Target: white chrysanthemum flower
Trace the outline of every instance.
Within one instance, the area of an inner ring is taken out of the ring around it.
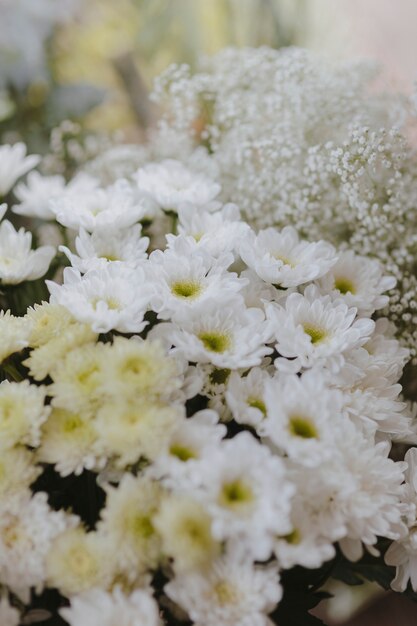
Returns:
[[[294,293],[289,295],[284,306],[270,304],[266,305],[268,316],[277,341],[276,348],[282,358],[277,359],[275,363],[278,368],[285,369],[295,372],[303,368],[308,368],[316,364],[324,364],[332,371],[337,371],[343,365],[345,352],[365,343],[374,330],[375,323],[369,319],[356,319],[356,309],[350,308],[341,300],[332,300],[330,296],[321,296],[314,285],[310,285],[305,290],[304,294]]]
[[[388,457],[390,446],[386,441],[370,446],[370,439],[366,437],[348,420],[341,419],[334,433],[333,455],[307,472],[302,464],[293,464],[289,476],[297,487],[297,495],[302,497],[301,515],[316,529],[316,534],[333,543],[338,540],[343,551],[350,560],[357,560],[362,554],[362,543],[371,549],[377,542],[378,536],[397,540],[404,535],[406,529],[402,519],[402,502],[405,463],[393,461]],[[293,518],[293,532],[297,532],[297,520]]]
[[[157,163],[150,163],[139,169],[133,177],[140,191],[148,195],[163,209],[177,211],[182,204],[187,202],[199,206],[205,205],[215,198],[221,190],[220,185],[205,175],[192,171],[179,161],[170,159]]]
[[[73,518],[68,516],[62,511],[57,512],[50,509],[47,503],[47,493],[38,492],[31,497],[30,492],[24,491],[19,497],[3,500],[0,504],[0,577],[2,584],[6,585],[26,603],[29,602],[31,588],[35,588],[39,592],[43,589],[46,579],[45,560],[51,549],[51,544],[56,536],[74,523]]]
[[[31,250],[32,238],[32,234],[21,228],[17,231],[8,220],[4,220],[0,226],[0,281],[4,284],[17,284],[27,280],[36,280],[46,273],[52,260],[55,255],[55,248],[49,245],[40,247],[35,250]]]
[[[40,467],[35,465],[34,460],[34,454],[25,448],[17,446],[6,450],[2,450],[0,461],[0,498],[4,500],[22,492],[38,477],[42,470]]]
[[[78,324],[65,307],[47,302],[43,302],[40,304],[34,304],[34,306],[28,308],[25,318],[29,331],[29,345],[36,348],[44,345],[66,333],[71,326]]]
[[[237,249],[240,240],[251,229],[248,225],[240,219],[240,213],[238,207],[232,204],[227,204],[219,210],[213,212],[200,210],[196,211],[194,204],[181,206],[179,213],[178,234],[192,236],[199,246],[204,247],[208,252],[214,256],[218,256]]]
[[[101,372],[106,356],[106,344],[100,343],[90,343],[75,348],[66,354],[60,361],[56,363],[51,373],[53,382],[48,388],[48,394],[53,397],[52,404],[57,407],[72,411],[95,410],[102,402],[102,395],[100,389],[102,380]]]
[[[177,424],[183,416],[183,408],[165,404],[149,399],[145,396],[130,400],[125,400],[122,396],[111,401],[107,402],[97,411],[94,422],[98,434],[97,449],[107,457],[115,457],[114,462],[116,466],[124,468],[136,462],[143,457],[152,460],[162,454],[167,453],[171,435]]]
[[[253,561],[243,556],[237,548],[215,562],[208,572],[199,573],[194,571],[175,576],[164,588],[166,595],[186,611],[195,626],[269,626],[268,614],[275,608],[282,596],[277,566],[273,564],[266,566],[254,565]]]
[[[10,605],[7,596],[3,595],[0,601],[0,623],[3,626],[19,626],[20,620],[20,614],[18,610]]]
[[[256,427],[264,420],[267,415],[267,407],[265,399],[265,392],[267,384],[271,377],[266,369],[258,368],[252,368],[246,376],[241,376],[236,372],[232,372],[228,381],[227,388],[225,396],[227,404],[231,411],[234,419],[237,423],[250,425]]]
[[[177,321],[188,318],[190,311],[200,306],[204,306],[207,301],[214,300],[220,296],[224,298],[232,297],[245,286],[246,281],[239,278],[236,273],[228,272],[227,268],[232,264],[234,259],[232,254],[226,254],[216,260],[201,247],[196,246],[194,240],[188,237],[180,236],[174,238],[169,238],[169,247],[163,252],[159,250],[154,251],[150,256],[147,270],[152,286],[153,293],[150,306],[163,319],[173,318]]]
[[[289,291],[285,289],[279,289],[261,279],[256,272],[250,269],[246,269],[240,272],[240,278],[247,280],[248,281],[246,287],[245,285],[240,294],[244,296],[246,307],[253,307],[264,308],[265,301],[274,301],[278,302],[288,296]]]
[[[396,575],[391,584],[393,590],[399,592],[404,592],[410,580],[412,588],[416,593],[417,589],[417,517],[416,513],[417,505],[417,448],[411,448],[405,455],[405,462],[409,465],[405,472],[406,482],[406,496],[405,500],[408,500],[414,510],[409,520],[407,533],[401,540],[392,543],[385,554],[385,562],[389,565],[396,567]]]
[[[366,373],[371,370],[392,383],[397,382],[400,378],[404,367],[410,357],[410,351],[401,345],[398,340],[394,338],[395,326],[389,322],[386,318],[380,318],[376,321],[375,330],[371,337],[362,347],[366,352],[367,363],[361,362],[361,367]]]
[[[99,469],[103,467],[106,459],[97,454],[94,447],[98,438],[96,426],[92,415],[85,410],[75,413],[71,406],[71,410],[54,408],[42,428],[41,443],[37,451],[37,458],[40,462],[54,464],[56,472],[65,477],[72,473],[79,475],[85,469]]]
[[[205,306],[190,312],[188,319],[184,319],[181,325],[175,323],[171,324],[161,324],[154,331],[156,336],[165,335],[174,346],[173,353],[179,353],[192,362],[211,363],[217,367],[234,369],[259,365],[264,356],[271,353],[272,349],[264,345],[271,340],[270,326],[266,320],[263,312],[258,308],[246,309],[241,298],[235,296],[233,300],[224,300],[220,309],[216,301],[208,301]]]
[[[70,607],[61,608],[59,612],[70,626],[161,626],[161,622],[157,604],[148,590],[136,589],[129,595],[125,595],[119,587],[115,587],[110,593],[100,589],[95,589],[72,597]]]
[[[273,456],[267,447],[261,444],[247,432],[243,432],[231,439],[227,439],[194,469],[201,483],[201,487],[192,492],[201,499],[213,519],[212,531],[215,538],[220,540],[237,539],[254,558],[264,560],[270,556],[273,536],[290,532],[291,524],[289,519],[292,497],[294,490],[287,478],[284,464],[277,456]]]
[[[50,209],[49,204],[51,199],[56,198],[65,193],[65,181],[64,177],[59,175],[53,176],[42,176],[39,172],[35,171],[29,174],[25,183],[19,183],[14,190],[14,194],[20,203],[12,207],[12,211],[16,214],[21,215],[48,220],[55,219],[55,215]]]
[[[46,559],[46,577],[48,586],[58,588],[62,594],[69,596],[83,592],[96,587],[106,588],[111,582],[113,574],[113,559],[115,547],[108,538],[103,536],[96,532],[87,532],[80,526],[66,530],[55,537]]]
[[[98,524],[98,528],[101,535],[109,540],[114,549],[118,570],[124,574],[128,580],[134,580],[147,570],[155,567],[159,561],[161,548],[159,536],[153,524],[153,519],[158,510],[162,494],[162,487],[157,483],[143,477],[135,477],[125,472],[117,488],[106,484],[105,488],[107,495],[106,505],[101,511],[101,519]]]
[[[40,156],[36,155],[32,155],[26,156],[27,149],[25,144],[21,143],[17,143],[12,146],[8,145],[0,146],[0,197],[6,195],[11,189],[17,180],[19,178],[40,163]]]
[[[114,231],[128,228],[144,217],[146,210],[144,201],[136,196],[127,181],[120,180],[106,189],[99,188],[88,191],[78,191],[70,190],[69,194],[64,194],[60,197],[51,200],[50,207],[55,216],[57,221],[68,228],[76,230],[83,228],[89,232],[100,230]]]
[[[23,363],[29,370],[31,375],[35,380],[40,381],[44,380],[56,368],[57,364],[64,360],[69,352],[78,347],[95,342],[97,338],[97,333],[94,333],[89,326],[75,322],[63,329],[62,335],[54,337],[39,347],[31,351],[30,355]],[[53,333],[58,329],[59,325],[50,329]],[[57,306],[57,309],[64,309],[64,307]]]
[[[145,277],[142,267],[135,270],[116,264],[112,264],[101,270],[92,270],[83,276],[72,268],[65,268],[64,273],[64,285],[59,285],[51,281],[46,281],[51,297],[51,304],[60,304],[68,309],[75,319],[82,323],[89,324],[94,332],[105,333],[113,329],[129,333],[134,332],[138,333],[142,331],[146,324],[143,319],[149,300],[149,289],[145,284]]]
[[[129,339],[122,337],[114,337],[112,344],[106,344],[107,355],[103,359],[101,366],[102,376],[100,392],[110,401],[117,402],[122,398],[136,400],[140,397],[145,398],[149,401],[158,400],[172,400],[183,384],[181,361],[168,355],[159,341],[143,340],[137,337]]]
[[[321,463],[326,458],[332,455],[332,447],[334,432],[339,427],[339,423],[343,418],[343,405],[344,397],[342,392],[327,387],[320,372],[313,369],[307,372],[302,376],[279,374],[266,382],[264,395],[266,410],[266,417],[258,427],[258,433],[268,438],[290,458],[303,465],[314,466]]]
[[[170,436],[168,453],[158,456],[148,470],[149,475],[163,481],[163,483],[173,488],[191,485],[197,480],[196,463],[203,458],[210,458],[212,452],[216,450],[220,442],[226,436],[226,427],[218,422],[218,416],[216,412],[208,409],[197,412],[190,418],[179,421]]]
[[[147,256],[146,251],[149,244],[149,238],[141,236],[142,228],[141,224],[136,224],[127,229],[108,232],[97,231],[89,234],[82,227],[75,241],[75,246],[78,256],[74,254],[65,246],[60,246],[59,250],[67,256],[72,266],[81,273],[85,273],[90,270],[103,269],[110,263],[121,262],[127,267],[134,269],[140,265]]]
[[[30,384],[26,379],[19,383],[4,381],[0,384],[0,449],[5,450],[17,444],[25,444],[35,447],[39,445],[40,439],[40,427],[46,420],[50,411],[50,407],[44,405],[46,388]]]
[[[203,504],[189,497],[174,493],[162,500],[161,507],[154,520],[155,526],[161,536],[163,554],[173,559],[176,572],[185,571],[209,566],[210,562],[220,551],[220,543],[214,539],[211,528],[212,524],[211,518]]]
[[[356,307],[360,316],[370,316],[376,310],[383,308],[388,304],[389,297],[383,293],[394,288],[397,280],[393,277],[383,275],[383,266],[376,260],[357,255],[350,250],[340,254],[337,262],[326,275],[322,277],[318,283],[322,292],[326,294],[330,293],[336,297],[342,297],[349,307]]]
[[[261,230],[257,235],[250,230],[244,239],[240,242],[239,249],[240,256],[247,265],[257,273],[260,278],[269,283],[285,288],[298,286],[321,277],[336,263],[337,257],[333,246],[323,241],[311,243],[299,240],[299,236],[293,227],[287,226],[281,231],[271,228]]]
[[[1,339],[0,350],[0,363],[2,361],[12,354],[21,350],[29,345],[29,327],[24,318],[12,316],[10,311],[0,311],[0,335]]]

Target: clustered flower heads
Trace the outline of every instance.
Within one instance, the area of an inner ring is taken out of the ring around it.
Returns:
[[[275,50],[266,48],[226,49],[211,58],[204,59],[195,73],[186,65],[170,67],[157,81],[153,97],[167,110],[149,150],[158,160],[172,156],[188,163],[197,147],[206,147],[211,169],[218,170],[223,202],[232,200],[238,204],[246,220],[259,227],[276,226],[281,230],[291,224],[309,241],[325,239],[354,253],[378,258],[397,282],[384,313],[396,323],[403,342],[411,351],[413,357],[417,357],[417,280],[415,271],[417,210],[417,164],[414,148],[407,143],[408,121],[416,115],[415,98],[409,99],[377,94],[369,86],[376,73],[370,64],[354,62],[331,64],[306,51],[295,48]],[[352,295],[363,287],[361,271],[350,283]],[[366,279],[372,281],[372,272]]]
[[[0,280],[12,310],[1,314],[0,452],[0,615],[6,626],[16,626],[35,596],[55,588],[61,598],[54,609],[71,626],[158,626],[191,622],[196,626],[270,626],[281,622],[288,589],[286,574],[296,566],[312,571],[330,562],[351,563],[369,554],[384,566],[381,544],[390,544],[385,559],[398,570],[392,587],[404,591],[409,582],[417,592],[416,566],[417,428],[414,413],[401,399],[399,380],[410,353],[396,340],[393,324],[374,315],[386,306],[395,281],[380,261],[305,235],[292,225],[252,229],[231,196],[223,203],[221,164],[212,168],[208,156],[200,152],[188,163],[168,159],[147,163],[122,177],[103,182],[98,164],[77,173],[71,182],[34,173],[9,196],[14,213],[57,222],[66,240],[58,249],[71,265],[54,278],[43,279],[54,251],[31,250],[30,234],[15,230],[7,220],[0,227]],[[48,288],[50,296],[16,316],[14,290],[24,290],[28,280]],[[390,457],[391,448],[397,441],[410,447],[402,461]],[[7,164],[10,179],[20,176]],[[298,66],[287,61],[288,73]],[[235,179],[237,197],[243,193]]]

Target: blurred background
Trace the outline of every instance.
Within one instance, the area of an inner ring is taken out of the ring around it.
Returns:
[[[417,20],[417,2],[413,0],[317,0],[116,0],[0,0],[0,132],[5,140],[14,140],[17,129],[33,150],[44,150],[52,128],[68,117],[95,131],[122,131],[128,140],[141,139],[143,128],[152,123],[155,115],[146,98],[155,76],[173,62],[195,64],[200,55],[214,53],[226,45],[249,46],[269,45],[273,47],[300,45],[335,58],[367,57],[379,60],[385,67],[382,79],[385,88],[410,91],[416,74],[415,61],[417,42],[413,30]]]
[[[417,41],[414,31],[417,20],[417,4],[414,0],[241,0],[0,0],[0,137],[3,142],[25,141],[32,152],[45,153],[50,151],[52,130],[58,126],[65,132],[77,134],[84,131],[106,135],[114,133],[123,142],[141,142],[158,115],[148,98],[154,77],[172,63],[187,63],[194,67],[200,55],[214,53],[227,45],[242,46],[268,45],[277,48],[290,45],[303,46],[336,59],[363,57],[375,59],[383,65],[380,84],[384,89],[411,92],[417,73],[416,63]],[[417,608],[412,603],[369,584],[348,589],[335,583],[328,589],[335,596],[319,608],[318,614],[328,623],[355,626],[410,626],[417,623]]]

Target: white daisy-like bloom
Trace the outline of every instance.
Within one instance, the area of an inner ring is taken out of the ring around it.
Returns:
[[[70,607],[61,608],[59,612],[70,626],[161,626],[161,622],[157,604],[149,591],[145,589],[136,589],[127,595],[117,586],[110,592],[100,589],[94,589],[72,597]]]
[[[74,518],[65,514],[64,511],[52,511],[47,504],[47,493],[39,492],[33,495],[28,491],[24,491],[17,497],[4,500],[0,503],[0,577],[2,584],[6,585],[25,603],[29,603],[31,587],[39,592],[43,589],[46,577],[45,560],[50,550],[54,538],[68,527],[74,524]]]
[[[291,532],[290,511],[294,489],[287,477],[284,463],[265,446],[260,444],[253,436],[246,432],[241,432],[232,439],[224,440],[218,448],[208,457],[202,460],[195,470],[202,486],[191,491],[206,507],[213,520],[212,529],[213,535],[217,540],[237,539],[254,558],[264,560],[270,556],[274,536]]]
[[[215,561],[207,572],[194,572],[178,574],[163,588],[168,597],[185,610],[195,626],[269,626],[268,613],[272,612],[282,597],[282,589],[279,583],[278,567],[274,564],[265,566],[253,564],[251,559],[243,555],[239,549],[235,547],[224,556]]]
[[[83,276],[76,270],[72,268],[65,268],[63,276],[64,282],[61,286],[51,281],[46,281],[51,296],[50,301],[54,304],[60,304],[69,310],[76,320],[89,325],[95,332],[105,333],[113,329],[123,332],[141,332],[147,323],[143,319],[150,297],[148,288],[145,284],[145,275],[143,269],[139,267],[134,270],[121,264],[112,264],[101,270],[92,270]]]
[[[155,336],[165,336],[174,347],[172,354],[178,353],[192,362],[205,363],[211,363],[217,367],[234,369],[259,365],[263,357],[272,352],[272,348],[265,345],[271,338],[270,326],[266,320],[263,311],[256,308],[246,309],[242,299],[236,295],[233,299],[224,300],[220,309],[216,301],[210,301],[190,312],[187,319],[182,320],[181,324],[173,323],[161,324],[154,329]]]
[[[42,176],[38,171],[30,172],[25,182],[20,182],[14,190],[14,194],[20,203],[13,206],[12,210],[15,214],[47,220],[55,219],[55,215],[49,206],[50,200],[56,198],[65,193],[65,181],[64,177],[59,175],[51,176]]]
[[[244,262],[252,269],[266,282],[285,288],[297,286],[316,279],[324,275],[337,261],[336,252],[333,246],[326,242],[322,241],[310,243],[306,241],[300,241],[297,231],[292,226],[288,226],[279,231],[273,228],[262,230],[257,234],[249,230],[245,238],[240,242],[239,253]]]
[[[143,476],[135,477],[129,473],[124,473],[117,487],[109,485],[103,485],[107,494],[106,505],[101,511],[101,519],[98,524],[98,530],[102,537],[108,540],[114,548],[117,569],[126,576],[128,580],[135,580],[146,571],[155,567],[160,557],[160,538],[153,524],[153,519],[159,508],[163,490],[160,484]]]
[[[247,285],[243,287],[241,293],[245,300],[246,307],[256,307],[264,309],[265,300],[267,302],[272,301],[279,302],[287,297],[291,291],[284,289],[279,289],[261,279],[256,272],[250,269],[246,269],[239,273],[240,279],[244,279],[247,281]]]
[[[387,380],[392,384],[396,382],[400,379],[403,369],[410,357],[410,351],[401,345],[398,340],[394,338],[395,326],[385,318],[376,319],[375,330],[371,337],[363,346],[362,350],[366,351],[366,355],[367,362],[361,361],[361,367],[366,373],[371,370]]]
[[[413,590],[417,593],[417,448],[411,448],[405,455],[405,462],[409,465],[405,471],[406,483],[406,492],[404,500],[409,505],[410,511],[408,522],[408,530],[405,536],[400,540],[392,543],[385,554],[384,559],[387,564],[396,567],[396,575],[391,584],[393,591],[402,592],[406,590],[409,580]]]
[[[372,320],[364,318],[356,319],[356,308],[349,308],[341,299],[334,300],[328,295],[322,297],[315,285],[310,285],[305,289],[304,294],[296,293],[291,293],[285,303],[285,307],[271,303],[266,304],[267,314],[277,341],[276,348],[282,358],[276,359],[275,364],[279,369],[296,372],[303,368],[309,368],[316,364],[325,365],[331,371],[338,371],[344,363],[344,353],[365,343],[373,333],[375,324]]]
[[[63,198],[69,199],[71,198],[78,199],[85,194],[91,194],[98,189],[99,181],[95,178],[83,172],[76,175],[66,184],[64,177],[58,175],[54,176],[42,176],[39,172],[35,171],[30,173],[25,181],[18,184],[14,190],[14,195],[20,200],[20,204],[13,205],[12,210],[15,214],[38,218],[45,220],[55,220],[56,216],[55,212],[51,209],[51,203],[61,200]]]
[[[58,535],[54,539],[46,559],[46,578],[48,586],[56,588],[64,595],[71,596],[97,587],[106,588],[110,585],[113,577],[116,546],[112,543],[111,538],[103,536],[95,531],[87,532],[80,524],[66,529]]]
[[[219,184],[207,176],[193,171],[180,162],[172,159],[168,159],[157,163],[150,163],[139,169],[133,177],[140,192],[145,193],[150,197],[164,210],[177,211],[181,204],[188,203],[199,206],[205,205],[215,198],[219,193],[221,188]]]
[[[267,407],[265,399],[266,386],[271,377],[268,371],[259,367],[256,367],[251,369],[246,376],[242,376],[237,372],[232,372],[228,381],[227,388],[225,396],[227,404],[231,411],[234,419],[237,423],[250,425],[256,428],[267,416]]]
[[[178,215],[179,219],[178,226],[178,234],[192,236],[199,246],[204,247],[208,252],[214,256],[222,255],[228,252],[236,250],[241,239],[250,229],[249,225],[242,221],[240,217],[240,212],[237,206],[233,204],[226,204],[220,209],[212,212],[207,210],[196,210],[194,205],[186,204],[181,206]]]
[[[212,453],[218,448],[220,441],[226,436],[226,427],[218,422],[218,416],[215,411],[207,409],[198,412],[190,418],[181,420],[171,434],[168,446],[168,452],[157,457],[147,471],[150,476],[162,480],[163,484],[174,489],[180,487],[186,488],[198,481],[196,466],[201,459],[210,458]]]
[[[360,316],[370,316],[374,311],[385,307],[389,301],[389,296],[382,294],[395,287],[396,281],[395,277],[383,275],[384,268],[379,261],[355,254],[351,249],[340,254],[337,261],[326,275],[321,278],[318,282],[321,291],[326,294],[330,293],[337,298],[342,297],[349,307],[356,307]]]
[[[17,143],[13,145],[6,145],[0,146],[0,197],[5,195],[10,191],[17,180],[23,175],[35,167],[40,161],[40,156],[36,155],[32,155],[26,156],[27,148],[25,144],[21,143]]]
[[[0,225],[0,281],[4,284],[17,284],[27,280],[35,280],[43,276],[47,271],[56,251],[54,247],[49,245],[40,247],[35,250],[31,250],[32,240],[32,234],[22,228],[16,230],[9,220],[4,220]]]
[[[18,610],[14,607],[10,605],[9,601],[6,595],[3,595],[0,600],[0,623],[4,626],[19,626],[20,620],[20,614]]]
[[[142,228],[141,224],[136,224],[127,229],[108,232],[96,231],[90,234],[82,228],[75,240],[75,247],[77,254],[75,254],[65,246],[60,246],[59,250],[65,254],[73,267],[81,273],[85,273],[90,270],[103,269],[110,263],[122,263],[127,267],[134,269],[138,267],[147,257],[146,251],[149,244],[149,238],[141,236]]]
[[[20,493],[30,486],[42,471],[41,467],[35,465],[35,455],[24,446],[16,446],[5,450],[1,450],[0,467],[0,498],[5,499],[13,497]]]
[[[49,206],[57,221],[68,228],[75,230],[83,228],[89,232],[100,230],[114,231],[128,228],[144,217],[146,211],[145,206],[145,201],[133,193],[131,186],[127,181],[119,180],[111,186],[105,189],[97,188],[85,191],[72,191],[57,198],[51,199]]]
[[[20,383],[4,381],[0,384],[0,450],[6,450],[17,444],[25,444],[34,447],[38,446],[40,441],[40,430],[42,425],[46,420],[50,412],[50,407],[44,405],[46,388],[30,384],[28,380],[24,380]]]
[[[151,253],[146,270],[154,292],[151,299],[151,308],[158,313],[158,317],[164,319],[171,318],[179,322],[183,319],[187,319],[190,311],[198,307],[203,307],[206,302],[216,300],[220,295],[224,298],[232,297],[246,285],[246,281],[238,277],[236,273],[226,271],[233,262],[233,254],[226,254],[216,260],[202,248],[197,246],[192,238],[181,236],[169,239],[169,246],[164,252],[157,250]]]
[[[174,567],[176,572],[206,568],[210,563],[220,552],[220,542],[216,541],[212,534],[212,520],[203,503],[199,502],[193,498],[175,492],[163,499],[159,510],[153,522],[162,539],[162,554],[174,560]]]
[[[10,311],[0,311],[0,334],[1,338],[0,351],[0,363],[2,361],[12,354],[21,350],[29,345],[29,339],[30,329],[24,318],[12,316]]]
[[[303,501],[302,514],[314,526],[320,529],[319,534],[332,543],[339,541],[341,549],[350,560],[356,560],[361,557],[363,550],[362,543],[371,551],[380,536],[396,540],[404,536],[406,527],[402,520],[403,509],[401,503],[404,491],[404,471],[407,465],[402,462],[395,462],[389,458],[390,444],[386,442],[370,445],[370,440],[366,437],[348,420],[341,419],[334,433],[333,457],[325,460],[307,472],[302,464],[293,464],[288,476],[297,487],[297,495],[301,491]],[[297,531],[296,521],[292,520],[294,525],[293,532]]]
[[[258,426],[258,433],[272,441],[285,455],[299,463],[308,467],[313,467],[321,463],[326,458],[332,455],[332,445],[335,431],[339,426],[338,422],[343,419],[343,406],[344,396],[342,392],[329,388],[324,382],[320,372],[313,369],[307,372],[300,377],[296,375],[277,374],[274,378],[267,380],[264,384],[265,419]]]

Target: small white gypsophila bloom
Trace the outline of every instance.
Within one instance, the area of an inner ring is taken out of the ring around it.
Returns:
[[[141,224],[136,224],[127,229],[112,231],[96,231],[90,234],[82,228],[75,240],[75,247],[78,255],[73,253],[65,246],[60,246],[59,250],[65,254],[74,268],[82,273],[92,270],[105,268],[109,263],[122,262],[127,267],[136,269],[147,256],[146,251],[149,244],[149,237],[141,237],[142,229]]]
[[[385,562],[389,565],[396,567],[396,575],[391,584],[392,590],[404,593],[410,580],[413,591],[417,591],[417,484],[417,448],[411,448],[405,455],[405,462],[409,465],[405,471],[406,483],[406,492],[404,500],[410,507],[411,515],[408,516],[408,531],[406,535],[398,541],[392,543],[385,554]]]
[[[196,413],[190,418],[181,420],[171,434],[168,449],[168,454],[162,454],[156,458],[147,470],[149,476],[162,480],[163,484],[172,488],[184,488],[195,483],[198,479],[195,467],[201,459],[210,458],[212,453],[216,450],[220,442],[226,436],[226,427],[218,422],[218,414],[212,410],[206,409]]]
[[[268,615],[276,606],[282,597],[282,589],[279,583],[278,567],[273,563],[266,566],[256,565],[236,547],[229,546],[227,554],[214,562],[208,572],[193,572],[176,575],[164,588],[166,595],[185,611],[195,626],[269,626]]]
[[[0,335],[2,339],[0,347],[0,362],[15,352],[17,352],[29,345],[29,339],[30,329],[24,318],[11,315],[10,311],[0,311]]]
[[[388,295],[382,295],[387,291],[395,288],[396,278],[383,275],[383,267],[379,261],[360,256],[350,250],[340,254],[337,262],[326,275],[318,281],[319,289],[326,294],[331,294],[338,298],[342,297],[348,306],[357,308],[359,316],[369,316],[377,310],[385,307],[389,301]]]
[[[47,493],[39,492],[33,495],[28,491],[22,491],[18,497],[4,500],[0,503],[0,578],[3,584],[8,586],[25,603],[29,602],[31,588],[35,588],[39,592],[43,589],[46,577],[45,566],[45,560],[54,538],[68,527],[74,524],[74,518],[66,515],[64,511],[52,511],[47,504]]]
[[[6,595],[3,595],[0,600],[0,623],[4,626],[19,626],[20,620],[20,614],[18,610],[14,607],[10,605],[9,601]]]
[[[208,301],[213,301],[220,297],[225,299],[232,297],[246,285],[246,281],[238,277],[236,273],[226,271],[233,262],[233,255],[229,253],[217,258],[212,257],[204,248],[197,246],[191,237],[180,236],[169,239],[169,246],[165,251],[155,250],[150,256],[146,269],[152,288],[153,293],[150,305],[152,309],[158,313],[158,317],[164,319],[171,318],[180,323],[182,319],[187,320],[191,311],[199,307],[203,307]]]
[[[271,338],[270,327],[262,311],[256,308],[246,309],[242,298],[237,295],[232,299],[225,299],[221,304],[221,309],[216,301],[211,300],[190,312],[187,319],[183,319],[181,323],[171,323],[161,324],[154,329],[155,336],[164,335],[174,347],[172,353],[179,353],[192,362],[205,363],[211,363],[217,367],[234,369],[259,365],[263,357],[272,352],[272,348],[265,345]]]
[[[39,446],[41,425],[46,421],[50,411],[50,406],[44,406],[46,391],[45,387],[34,385],[27,380],[19,382],[10,382],[6,380],[0,384],[0,450],[6,450],[17,444],[24,444],[34,447]]]
[[[225,396],[227,404],[231,411],[234,419],[237,423],[250,425],[256,428],[267,416],[267,408],[265,398],[265,394],[267,383],[272,377],[267,370],[259,367],[253,367],[246,376],[242,376],[237,372],[232,372],[229,377]]]
[[[60,609],[60,614],[70,626],[160,626],[161,622],[156,602],[149,591],[144,589],[136,589],[127,595],[117,586],[110,592],[100,589],[94,589],[72,597],[70,606]]]
[[[52,304],[59,304],[67,308],[77,321],[90,325],[95,332],[105,333],[113,329],[123,332],[141,332],[147,323],[143,319],[149,300],[149,291],[145,284],[145,277],[143,268],[131,269],[120,264],[112,264],[103,269],[97,270],[92,270],[83,276],[72,268],[65,268],[64,273],[64,285],[59,285],[51,281],[45,281],[52,296],[50,300]]]
[[[72,190],[50,201],[50,209],[55,215],[57,221],[68,228],[78,231],[81,227],[90,232],[97,230],[105,230],[113,232],[116,230],[128,228],[145,216],[145,201],[134,193],[128,182],[122,179],[105,189],[99,188],[90,189],[90,191]]]
[[[271,304],[266,304],[267,316],[271,322],[277,343],[276,348],[282,358],[276,359],[275,363],[278,368],[296,372],[303,368],[309,368],[318,363],[326,365],[331,371],[337,371],[344,363],[344,353],[366,342],[373,332],[375,324],[372,320],[364,318],[356,320],[356,308],[350,308],[341,300],[333,300],[329,295],[322,296],[315,285],[308,285],[303,294],[293,293],[288,296],[284,306]]]
[[[221,188],[219,184],[203,174],[191,170],[179,161],[170,159],[157,163],[150,163],[139,169],[133,177],[140,191],[148,195],[164,210],[170,210],[177,211],[180,205],[187,202],[196,205],[205,205],[215,198],[219,193]]]
[[[213,519],[212,531],[215,538],[220,540],[237,539],[254,558],[264,560],[270,557],[274,536],[291,532],[290,512],[292,496],[295,490],[287,478],[284,462],[271,453],[267,446],[260,444],[253,436],[246,432],[241,432],[232,439],[224,440],[210,456],[201,460],[195,470],[201,485],[191,490],[192,496],[201,499]]]
[[[311,369],[301,376],[278,373],[272,378],[265,382],[264,400],[266,408],[265,412],[266,418],[259,424],[257,431],[262,437],[266,437],[287,456],[299,463],[308,467],[313,467],[332,455],[332,446],[335,432],[339,427],[339,421],[343,419],[343,403],[344,397],[342,392],[330,389],[324,382],[320,370]]]
[[[196,210],[195,206],[189,205],[182,205],[178,213],[179,218],[178,229],[179,234],[192,236],[198,244],[203,247],[214,256],[223,255],[225,252],[234,251],[237,247],[240,240],[250,228],[240,217],[240,212],[237,206],[233,204],[226,204],[220,209],[212,212],[207,210],[200,209]]]
[[[311,243],[300,240],[296,231],[292,226],[287,226],[281,231],[271,228],[265,229],[256,234],[252,231],[248,231],[246,235],[239,243],[239,253],[244,262],[252,269],[266,282],[285,288],[297,286],[316,279],[324,275],[337,261],[336,251],[332,245],[323,241]]]
[[[31,250],[32,238],[32,234],[21,227],[17,232],[9,220],[4,220],[0,225],[0,281],[4,284],[18,284],[27,280],[35,280],[43,276],[47,271],[56,251],[54,247],[49,245],[40,247],[35,250]]]
[[[12,211],[16,214],[48,220],[55,219],[55,215],[49,207],[49,203],[52,198],[56,198],[65,193],[65,181],[64,177],[59,175],[51,176],[42,176],[38,171],[30,172],[25,183],[19,183],[14,190],[14,194],[20,203],[12,207]]]
[[[17,143],[12,146],[8,145],[0,146],[0,197],[6,195],[11,189],[17,180],[19,178],[40,163],[40,156],[36,155],[32,155],[26,156],[27,149],[25,144],[21,143]]]

